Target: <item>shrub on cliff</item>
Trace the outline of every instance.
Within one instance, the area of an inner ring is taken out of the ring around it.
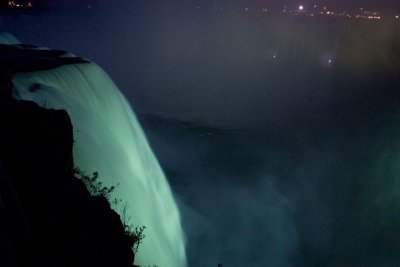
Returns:
[[[110,205],[116,206],[121,200],[114,198],[112,201],[111,195],[117,186],[106,187],[98,178],[99,178],[98,172],[93,172],[92,175],[88,175],[84,172],[78,168],[74,168],[74,175],[84,183],[87,189],[92,196],[101,196],[107,199]],[[132,248],[135,254],[138,252],[139,245],[140,245],[145,237],[144,233],[143,233],[146,228],[145,226],[133,226],[130,222],[132,217],[127,215],[127,203],[125,203],[122,212],[121,216],[121,220],[124,230],[125,234],[130,240],[133,244]]]
[[[111,204],[112,204],[111,199],[111,193],[115,190],[115,186],[108,187],[104,186],[102,182],[98,180],[98,172],[93,172],[92,175],[88,175],[84,172],[78,168],[76,168],[78,167],[74,168],[74,175],[84,183],[87,189],[92,196],[102,196],[106,198],[109,202]],[[113,202],[116,201],[115,199]]]

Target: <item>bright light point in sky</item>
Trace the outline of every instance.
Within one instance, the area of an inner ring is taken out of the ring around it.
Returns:
[[[328,63],[331,64],[332,62],[331,58],[330,60],[329,58]]]
[[[399,19],[399,15],[396,15],[395,18],[398,19]]]
[[[301,4],[299,7],[299,10],[303,10],[304,8],[303,4],[302,6]]]

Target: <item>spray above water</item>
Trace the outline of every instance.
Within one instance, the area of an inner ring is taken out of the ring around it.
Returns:
[[[67,65],[46,71],[17,74],[14,79],[16,93],[19,98],[33,101],[47,108],[64,109],[68,111],[74,127],[74,156],[75,164],[81,169],[88,173],[99,171],[101,181],[107,186],[119,184],[115,192],[115,197],[128,205],[127,216],[131,216],[133,225],[145,225],[147,229],[146,237],[136,257],[136,263],[142,265],[154,264],[158,266],[169,267],[180,267],[186,266],[186,261],[183,232],[181,226],[180,215],[168,183],[160,167],[130,106],[108,75],[96,63]],[[8,34],[3,34],[0,39],[4,44],[19,43],[16,39]],[[122,209],[117,207],[116,211],[121,213]]]

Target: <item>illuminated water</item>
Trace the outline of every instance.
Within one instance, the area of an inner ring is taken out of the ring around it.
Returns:
[[[49,108],[66,109],[70,115],[74,128],[74,159],[77,166],[88,173],[98,171],[101,179],[107,186],[119,184],[114,196],[122,200],[121,205],[115,208],[120,213],[125,202],[129,205],[128,216],[132,217],[131,224],[136,225],[143,225],[147,227],[144,241],[140,246],[136,259],[136,263],[142,265],[156,265],[166,267],[178,267],[186,265],[183,231],[181,227],[180,216],[169,185],[160,167],[130,106],[113,82],[103,70],[95,64],[85,64],[69,65],[50,70],[16,75],[14,81],[17,93],[20,98],[34,101],[40,105]],[[18,42],[9,36],[3,35],[0,39],[3,43]],[[33,92],[29,90],[35,83],[39,89]]]
[[[4,32],[0,32],[0,44],[8,44],[6,45],[20,44],[20,41],[12,35],[10,33]]]

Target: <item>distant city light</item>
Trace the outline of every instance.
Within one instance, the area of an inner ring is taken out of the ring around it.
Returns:
[[[286,16],[291,16],[314,17],[319,18],[326,17],[338,19],[342,18],[359,20],[360,19],[372,20],[378,21],[386,18],[387,17],[378,10],[372,10],[365,7],[358,7],[354,10],[343,9],[339,10],[327,5],[323,5],[315,2],[309,1],[299,0],[298,5],[293,8],[287,5],[281,5],[280,10],[276,10],[272,7],[260,7],[258,10],[248,6],[244,6],[240,9],[248,14],[257,12],[255,11],[261,12],[266,15],[274,15],[276,11]],[[35,0],[5,0],[6,6],[2,8],[13,9],[19,9],[23,11],[27,9],[38,9],[35,4]],[[400,14],[392,13],[391,18],[393,20],[400,21]],[[229,10],[224,6],[214,6],[214,9],[219,10]],[[95,6],[84,4],[85,9],[91,9]],[[198,9],[203,8],[201,5],[195,5],[192,7]],[[325,64],[327,64],[327,59],[325,59]],[[66,1],[64,2],[68,3],[71,1]],[[64,4],[67,6],[70,4]],[[89,0],[94,1],[96,0]]]
[[[7,5],[8,5],[9,8],[32,8],[33,6],[31,2],[19,1],[20,0],[16,0],[12,1],[8,1]]]

